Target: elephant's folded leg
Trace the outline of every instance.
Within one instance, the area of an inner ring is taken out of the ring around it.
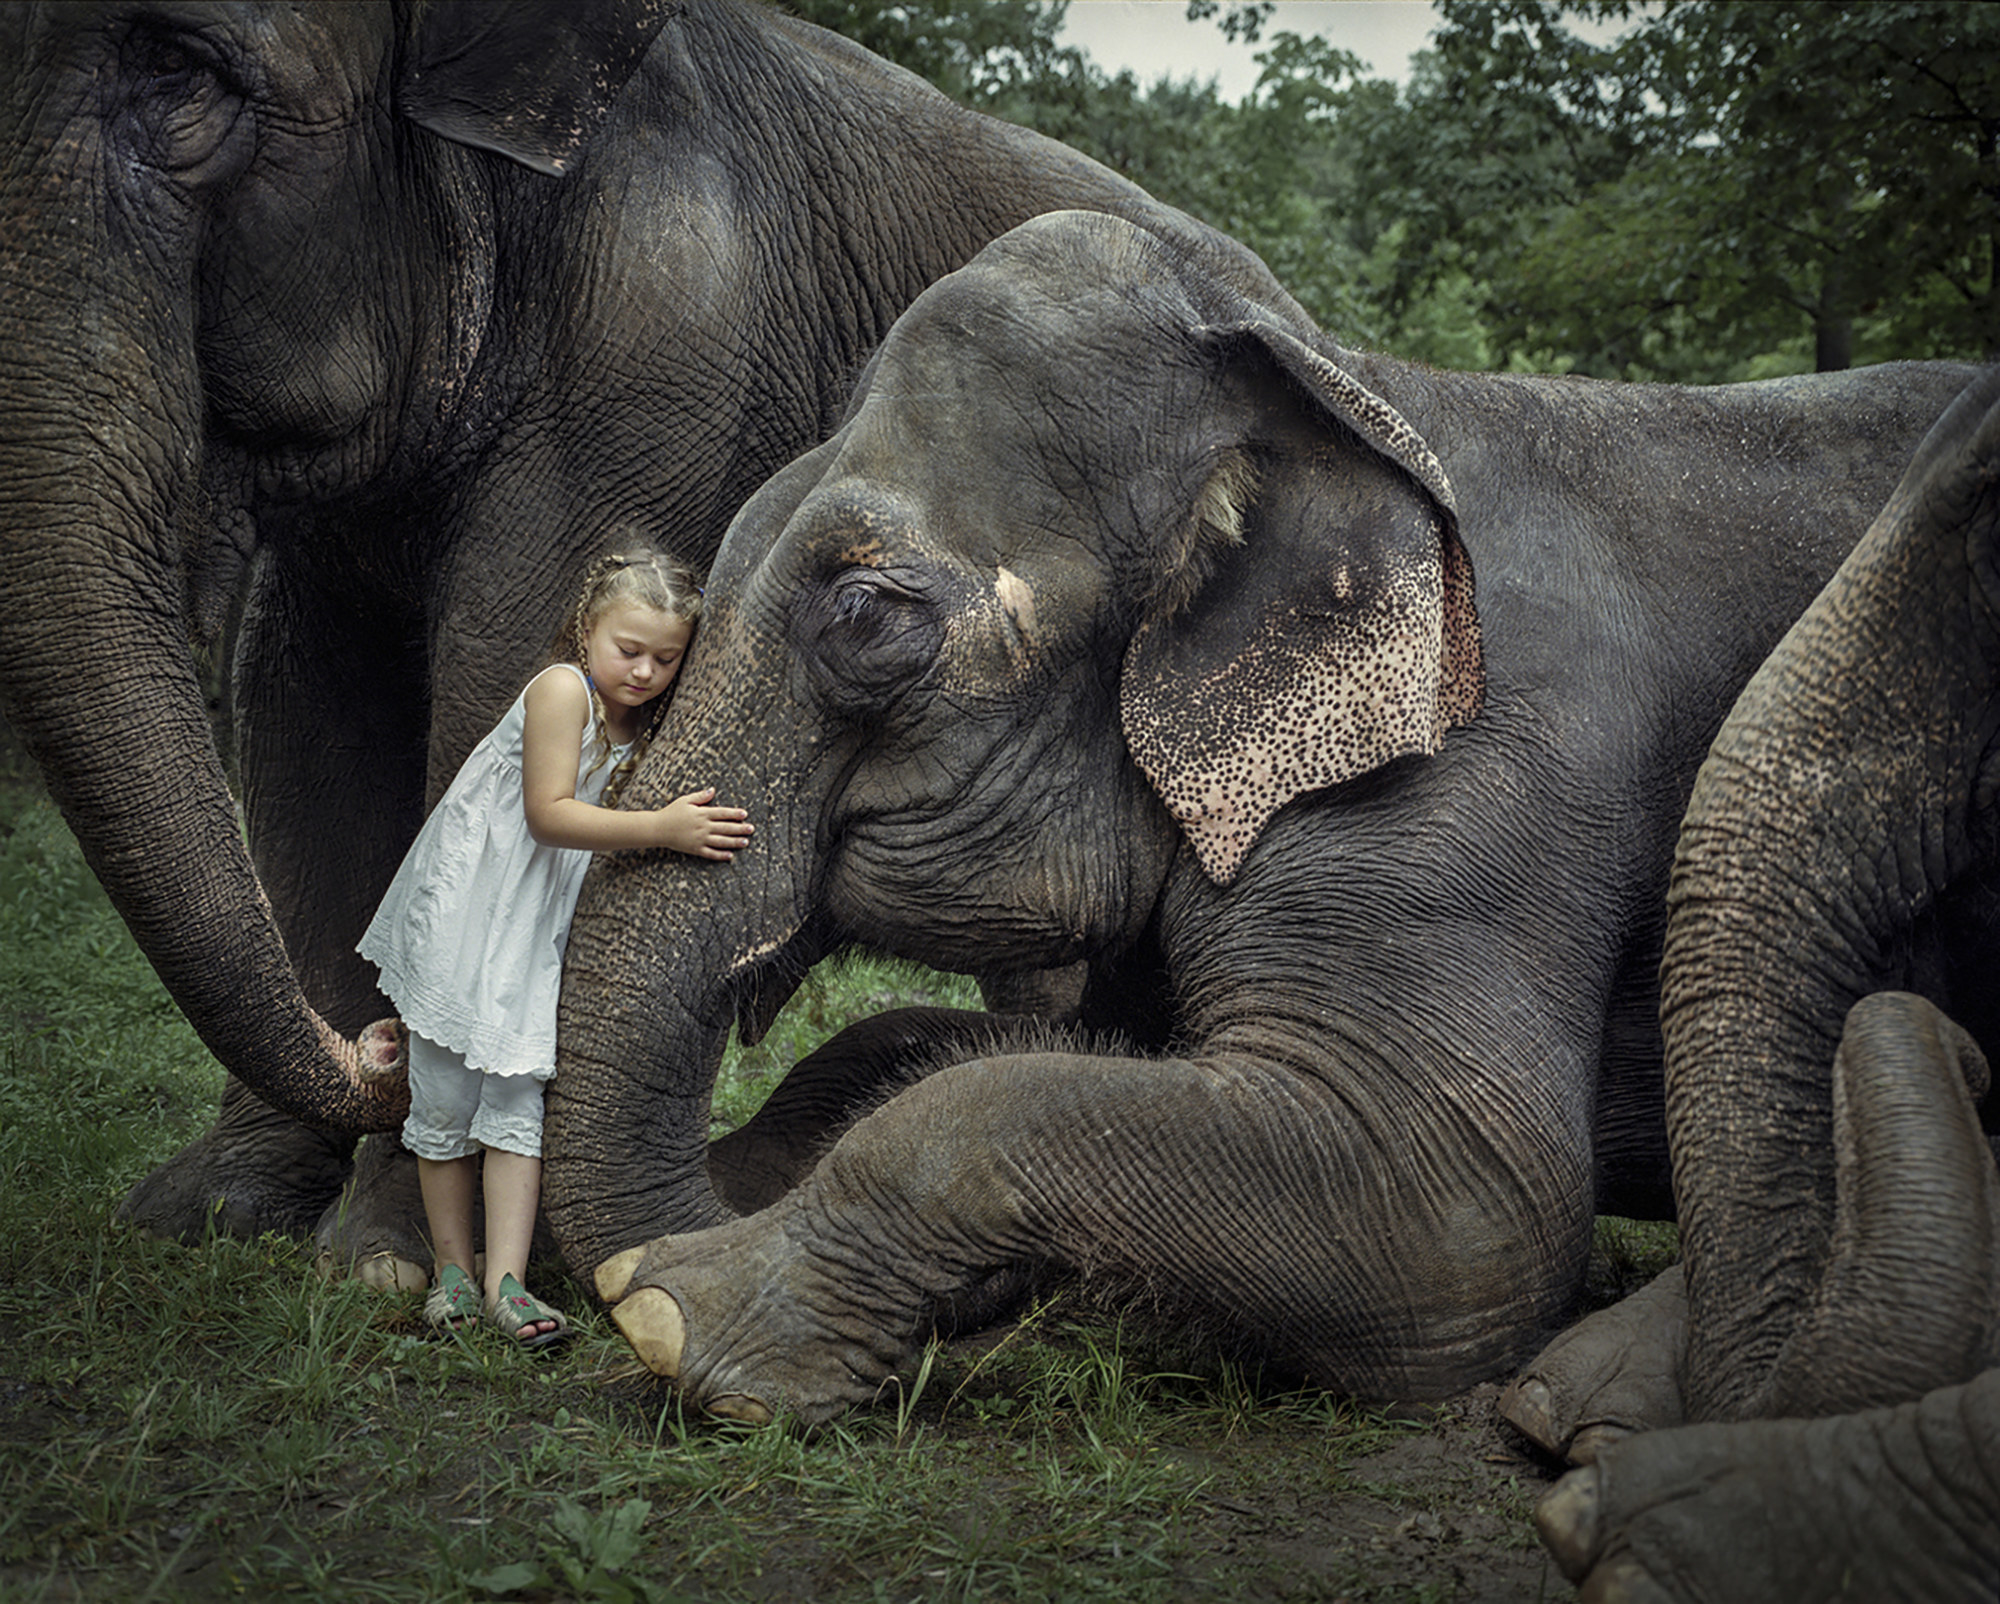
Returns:
[[[1826,1419],[1710,1424],[1638,1436],[1605,1447],[1594,1466],[1569,1473],[1541,1502],[1536,1523],[1564,1572],[1590,1599],[1725,1604],[1832,1598],[1989,1601],[2000,1594],[2000,1371],[1990,1371],[1969,1385],[1941,1390],[1912,1405]]]
[[[796,1185],[851,1123],[941,1066],[1045,1030],[1036,1021],[973,1011],[908,1007],[854,1022],[793,1067],[746,1124],[709,1144],[709,1175],[718,1197],[731,1208],[745,1214],[770,1205]]]
[[[1677,1376],[1685,1346],[1686,1296],[1682,1268],[1676,1264],[1633,1295],[1586,1318],[1555,1339],[1505,1390],[1497,1407],[1502,1416],[1545,1451],[1587,1465],[1610,1443],[1633,1433],[1680,1425],[1683,1415]]]
[[[197,1243],[211,1226],[230,1235],[254,1237],[268,1231],[301,1235],[312,1230],[349,1175],[356,1137],[311,1129],[280,1113],[231,1078],[225,1087],[216,1121],[208,1132],[135,1184],[120,1204],[119,1217],[155,1236]]]
[[[1438,1398],[1505,1367],[1562,1308],[1576,1281],[1546,1239],[1535,1242],[1542,1274],[1522,1275],[1523,1242],[1550,1235],[1564,1207],[1579,1259],[1587,1244],[1588,1178],[1579,1162],[1565,1198],[1552,1178],[1508,1198],[1490,1175],[1477,1191],[1432,1154],[1448,1137],[1412,1109],[1359,1115],[1315,1085],[1257,1067],[1035,1055],[981,1059],[941,1070],[853,1127],[797,1190],[761,1214],[617,1255],[597,1268],[597,1286],[642,1358],[704,1406],[755,1418],[786,1412],[812,1422],[869,1399],[923,1338],[942,1301],[1009,1265],[1063,1266],[1180,1326],[1192,1325],[1317,1382],[1373,1397]],[[1368,1136],[1392,1131],[1396,1151],[1377,1150]]]

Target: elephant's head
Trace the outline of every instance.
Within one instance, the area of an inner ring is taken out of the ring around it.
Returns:
[[[1351,380],[1315,334],[1230,289],[1198,252],[1102,214],[1052,213],[1016,229],[916,301],[874,356],[836,436],[770,480],[733,523],[710,579],[708,609],[659,744],[629,793],[632,806],[712,783],[755,820],[757,845],[719,873],[671,856],[615,856],[595,866],[572,926],[548,1128],[547,1212],[573,1266],[719,1216],[703,1166],[711,1080],[732,1017],[754,1036],[814,959],[850,941],[959,971],[989,973],[1113,958],[1139,941],[1178,862],[1227,884],[1285,804],[1405,754],[1427,753],[1479,707],[1484,682],[1471,580],[1443,475],[1427,447],[1392,409]]]
[[[1701,769],[1679,841],[1662,975],[1668,1109],[1689,1294],[1688,1405],[1693,1418],[1832,1413],[1900,1400],[2000,1361],[2000,1181],[1975,1106],[1988,1092],[1987,1060],[2000,1045],[2000,880],[2000,369],[1971,387],[1938,422],[1870,531],[1744,691]]]
[[[0,640],[0,706],[38,760],[96,872],[168,987],[222,1063],[281,1107],[315,1123],[370,1128],[393,1119],[393,1103],[350,1084],[355,1051],[306,1004],[250,861],[212,737],[188,639],[211,623],[249,545],[283,539],[287,510],[336,502],[382,482],[388,465],[465,426],[466,388],[494,297],[491,186],[544,183],[576,154],[657,29],[662,4],[474,5],[417,2],[319,6],[117,3],[0,7],[0,292],[8,311],[6,374],[0,385],[0,574],[8,623]],[[521,166],[473,155],[472,145],[506,153]]]

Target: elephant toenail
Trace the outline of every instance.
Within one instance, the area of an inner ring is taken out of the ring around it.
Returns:
[[[610,1315],[633,1349],[651,1371],[670,1381],[678,1377],[685,1346],[686,1324],[680,1305],[670,1294],[656,1287],[643,1287],[616,1305]]]
[[[705,1402],[703,1406],[708,1412],[718,1417],[756,1426],[768,1425],[773,1418],[773,1411],[759,1400],[745,1394],[729,1393]]]
[[[1599,1472],[1593,1468],[1569,1472],[1538,1502],[1534,1514],[1536,1528],[1566,1577],[1575,1583],[1588,1573],[1595,1558],[1599,1540],[1598,1528]]]

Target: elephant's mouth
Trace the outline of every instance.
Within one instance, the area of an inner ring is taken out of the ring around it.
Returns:
[[[738,1038],[744,1046],[753,1046],[762,1041],[775,1019],[813,967],[833,946],[810,920],[781,944],[739,968],[729,981]]]

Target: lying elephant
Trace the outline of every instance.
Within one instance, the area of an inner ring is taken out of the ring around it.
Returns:
[[[908,74],[774,9],[731,1],[229,5],[113,0],[93,5],[0,7],[0,280],[7,284],[7,376],[0,390],[0,566],[9,624],[0,640],[0,698],[128,926],[232,1080],[215,1130],[133,1192],[127,1212],[165,1234],[313,1228],[345,1177],[354,1139],[320,1127],[382,1127],[394,1111],[349,1089],[353,1031],[388,1011],[354,945],[427,807],[532,671],[585,560],[633,525],[705,567],[737,507],[770,473],[831,430],[859,365],[911,297],[1006,228],[1053,205],[1163,210],[1106,169],[1029,132],[963,111]],[[247,853],[187,637],[213,637],[249,569],[231,676]],[[363,1195],[342,1226],[350,1250],[425,1257],[401,1211],[374,1218]],[[1282,294],[1253,256],[1236,261],[1257,293]]]
[[[820,1419],[871,1396],[947,1301],[1011,1266],[1073,1271],[1310,1379],[1369,1396],[1435,1398],[1502,1369],[1572,1311],[1597,1209],[1634,1213],[1665,1204],[1654,991],[1667,863],[1696,765],[1744,680],[1832,571],[1969,369],[1920,365],[1703,391],[1443,372],[1343,351],[1285,310],[1244,294],[1203,250],[1107,216],[1067,212],[1024,224],[917,299],[865,371],[838,434],[770,480],[731,525],[662,741],[631,787],[630,806],[712,783],[750,809],[758,844],[725,870],[631,854],[595,864],[573,923],[546,1131],[546,1213],[573,1269],[590,1272],[641,1356],[714,1411]],[[1078,1027],[1121,1038],[1087,1042],[1027,1020],[925,1018],[932,1051],[791,1083],[724,1150],[797,1185],[741,1218],[717,1195],[705,1127],[721,1043],[733,1017],[753,1038],[812,962],[852,942],[972,973],[1087,964]],[[794,1140],[802,1109],[866,1109],[825,1153]]]
[[[1987,1068],[2000,1037],[2000,481],[2000,368],[1979,379],[1939,422],[1871,531],[1745,690],[1699,775],[1674,866],[1663,976],[1668,1110],[1684,1240],[1686,1357],[1675,1354],[1689,1425],[1606,1443],[1546,1499],[1538,1518],[1565,1571],[1593,1598],[1643,1600],[1993,1599],[2000,1594],[2000,1178],[1991,1137],[2000,1115]],[[1592,1325],[1540,1364],[1546,1412],[1570,1430],[1608,1412],[1596,1394],[1637,1361],[1619,1333]]]

